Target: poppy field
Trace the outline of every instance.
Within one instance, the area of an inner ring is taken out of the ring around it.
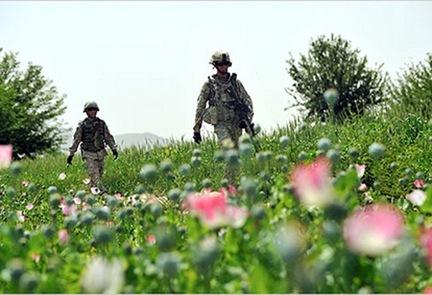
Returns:
[[[430,293],[432,289],[432,190],[431,185],[432,131],[430,122],[414,115],[392,116],[381,114],[354,118],[342,124],[306,121],[291,123],[276,130],[260,133],[254,138],[242,135],[238,151],[225,146],[221,149],[214,139],[207,139],[200,145],[179,141],[152,149],[132,148],[121,151],[118,161],[108,157],[103,181],[110,193],[102,196],[91,193],[83,163],[79,160],[67,168],[65,155],[53,154],[31,160],[10,161],[8,147],[2,146],[0,158],[0,292],[7,293]],[[229,170],[237,176],[233,182],[225,178]]]

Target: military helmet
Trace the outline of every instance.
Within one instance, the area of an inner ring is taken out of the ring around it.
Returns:
[[[218,63],[226,63],[230,66],[232,65],[229,54],[228,52],[220,51],[216,51],[211,57],[209,64],[215,65]]]
[[[99,108],[96,102],[93,101],[85,103],[84,107],[84,111],[82,112],[86,112],[89,109],[97,109],[95,110],[99,111]]]

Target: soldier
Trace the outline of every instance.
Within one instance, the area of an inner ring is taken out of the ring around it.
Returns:
[[[253,133],[253,124],[251,124],[253,115],[253,108],[252,101],[241,82],[237,78],[236,73],[230,74],[227,69],[232,65],[228,52],[218,52],[213,54],[209,63],[216,68],[217,73],[209,77],[202,87],[198,100],[195,119],[195,124],[193,128],[194,133],[193,138],[196,143],[200,143],[202,139],[200,131],[203,121],[212,125],[220,143],[230,140],[237,149],[239,138],[242,132],[242,128],[246,128],[246,122],[251,125]],[[240,113],[238,105],[242,106]]]
[[[72,145],[69,149],[70,153],[67,159],[67,164],[71,165],[73,157],[78,148],[78,147],[81,142],[81,149],[82,157],[86,164],[87,170],[91,180],[89,185],[101,193],[106,193],[107,191],[101,182],[102,174],[103,176],[104,159],[107,154],[105,149],[106,143],[111,149],[116,160],[118,157],[118,153],[115,141],[112,135],[111,135],[105,122],[96,116],[99,109],[96,102],[87,102],[84,107],[84,111],[88,117],[79,123],[74,135],[74,140]]]

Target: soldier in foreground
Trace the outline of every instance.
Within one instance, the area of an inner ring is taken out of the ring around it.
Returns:
[[[211,56],[210,64],[216,68],[217,72],[206,81],[202,87],[198,100],[196,111],[193,139],[196,143],[200,143],[202,140],[200,132],[203,121],[214,126],[214,130],[220,143],[231,141],[234,147],[238,148],[238,141],[244,128],[252,137],[254,134],[252,119],[253,115],[253,108],[252,101],[241,82],[237,78],[236,73],[230,74],[227,69],[232,65],[228,52],[216,52]]]
[[[111,149],[116,160],[118,157],[118,153],[116,144],[113,136],[111,135],[105,122],[96,116],[99,108],[96,102],[87,102],[84,107],[84,111],[87,115],[87,118],[80,122],[75,132],[72,146],[69,149],[70,153],[67,159],[67,164],[71,165],[75,153],[81,142],[81,149],[82,157],[85,162],[90,179],[90,186],[97,189],[95,191],[102,194],[108,192],[101,182],[104,166],[104,159],[107,154],[105,147],[107,144]]]

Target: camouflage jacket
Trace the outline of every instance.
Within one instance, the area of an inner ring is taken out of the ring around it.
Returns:
[[[242,103],[246,104],[250,110],[249,119],[252,120],[253,114],[253,106],[252,101],[249,95],[246,91],[242,83],[237,79],[232,79],[234,75],[230,75],[226,81],[221,80],[220,76],[213,75],[203,85],[198,99],[195,118],[195,124],[193,129],[195,132],[199,132],[201,128],[203,119],[209,110],[213,109],[215,113],[213,120],[210,124],[214,125],[220,122],[232,122],[236,120],[237,116],[234,111],[233,107],[233,103],[235,99],[227,90],[231,85],[235,88]],[[235,83],[235,85],[231,84]]]
[[[95,118],[87,118],[79,123],[74,135],[73,145],[69,148],[70,154],[74,154],[77,150],[81,142],[81,150],[84,152],[98,152],[105,149],[106,144],[113,150],[117,150],[117,146],[115,142],[114,138],[109,131],[108,127],[104,121],[97,117]]]

